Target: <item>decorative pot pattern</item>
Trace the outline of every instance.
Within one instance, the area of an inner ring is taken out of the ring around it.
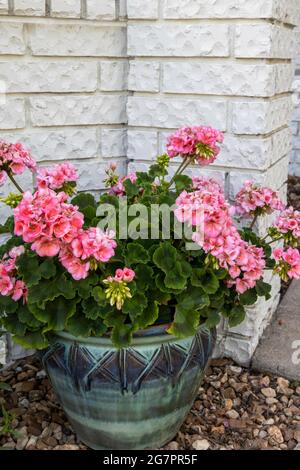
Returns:
[[[52,345],[43,355],[43,362],[54,388],[63,407],[79,438],[90,447],[94,449],[139,449],[160,447],[173,438],[179,429],[195,398],[215,343],[215,332],[202,327],[195,337],[180,340],[165,333],[135,338],[131,347],[119,350],[113,347],[110,339],[104,338],[79,339],[65,333],[59,333],[54,337]]]

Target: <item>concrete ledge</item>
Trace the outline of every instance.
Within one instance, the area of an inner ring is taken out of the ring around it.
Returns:
[[[253,369],[278,375],[285,377],[290,380],[300,381],[300,281],[293,281],[278,309],[273,321],[267,328],[253,357],[252,364]]]

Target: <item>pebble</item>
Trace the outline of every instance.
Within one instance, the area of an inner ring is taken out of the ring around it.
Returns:
[[[238,366],[228,359],[212,362],[205,379],[199,390],[194,406],[178,434],[164,449],[169,450],[206,450],[210,449],[243,450],[289,450],[300,449],[300,386],[294,387],[284,378],[253,372]],[[0,436],[0,447],[7,449],[22,448],[30,450],[70,450],[87,449],[79,442],[58,402],[44,370],[40,368],[40,364],[34,357],[17,361],[18,371],[16,373],[16,365],[0,372],[0,382],[4,380],[13,388],[12,392],[0,391],[0,402],[8,406],[10,412],[16,415],[11,424],[12,429],[18,433],[18,439],[13,440],[9,435]]]
[[[275,398],[276,396],[276,391],[274,389],[267,387],[269,388],[263,388],[261,391],[264,396],[268,398]]]
[[[229,366],[229,370],[235,374],[237,374],[237,375],[241,374],[242,370],[242,368],[237,366]]]
[[[240,416],[238,412],[232,409],[232,410],[227,411],[226,413],[226,417],[230,418],[231,419],[238,419]]]
[[[210,443],[205,439],[201,440],[198,440],[194,441],[192,445],[193,449],[200,451],[208,450],[210,446]]]
[[[271,426],[268,430],[268,432],[269,436],[275,440],[278,444],[282,444],[284,441],[284,439],[281,430],[276,426]]]

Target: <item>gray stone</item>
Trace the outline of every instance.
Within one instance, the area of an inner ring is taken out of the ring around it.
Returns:
[[[300,281],[293,281],[293,282],[279,307],[276,315],[271,325],[267,328],[263,337],[253,357],[252,366],[255,370],[272,373],[286,378],[290,380],[300,380],[300,318],[299,314],[300,296]]]

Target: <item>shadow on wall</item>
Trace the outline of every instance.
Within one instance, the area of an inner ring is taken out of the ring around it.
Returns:
[[[290,166],[289,173],[293,175],[300,176],[300,29],[298,29],[298,51],[295,62],[296,63],[295,80],[293,86],[294,95],[293,96],[295,108],[292,122],[293,142],[293,148],[291,156]]]

